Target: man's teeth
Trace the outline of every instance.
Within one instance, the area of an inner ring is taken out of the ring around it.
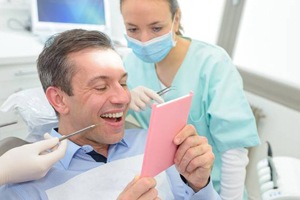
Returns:
[[[123,116],[123,112],[119,112],[121,113],[109,113],[101,115],[101,117],[112,118],[118,118]]]

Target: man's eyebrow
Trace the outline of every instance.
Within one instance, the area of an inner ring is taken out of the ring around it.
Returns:
[[[106,80],[110,79],[110,76],[104,75],[99,75],[101,76],[97,76],[88,81],[88,85],[90,85],[99,80]],[[119,78],[122,79],[128,77],[128,73],[126,72]]]
[[[91,85],[95,82],[99,80],[105,80],[109,79],[109,76],[101,75],[102,76],[97,76],[92,78],[92,79],[88,81],[88,85]]]

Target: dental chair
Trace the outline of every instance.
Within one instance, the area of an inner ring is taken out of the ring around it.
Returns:
[[[43,136],[46,132],[50,132],[52,128],[58,126],[58,120],[54,110],[47,100],[42,87],[36,87],[38,88],[27,89],[13,94],[1,105],[0,110],[1,112],[15,111],[22,119],[25,123],[27,127],[29,133],[27,137],[23,139],[16,137],[7,137],[1,140],[0,141],[0,156],[8,150],[12,148],[20,146],[25,144],[29,142],[32,142],[44,139]],[[134,120],[129,116],[125,122],[125,129],[141,128]]]
[[[300,183],[300,160],[296,158],[284,156],[273,156],[271,145],[267,140],[267,157],[261,160],[257,164],[257,172],[258,176],[262,200],[300,200],[300,189],[299,191]]]

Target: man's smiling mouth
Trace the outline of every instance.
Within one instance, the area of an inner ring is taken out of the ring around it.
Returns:
[[[121,121],[123,114],[123,112],[120,112],[116,113],[108,113],[101,115],[101,119],[102,118],[106,120],[118,122]]]

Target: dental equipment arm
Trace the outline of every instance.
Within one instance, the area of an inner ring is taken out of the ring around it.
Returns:
[[[143,86],[138,86],[130,91],[131,95],[130,109],[135,110],[133,111],[139,112],[143,110],[148,106],[151,106],[152,102],[152,100],[156,101],[158,103],[163,103],[164,101],[162,97],[156,92],[150,89]]]
[[[59,160],[64,156],[67,148],[67,141],[63,141],[59,143],[58,138],[53,138],[48,134],[44,134],[45,140],[39,141],[34,143],[21,146],[12,149],[3,154],[0,158],[0,185],[8,183],[15,183],[39,179],[46,175],[50,168]]]

